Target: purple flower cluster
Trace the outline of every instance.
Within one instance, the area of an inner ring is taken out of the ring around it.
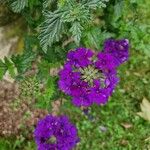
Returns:
[[[129,50],[128,52],[129,46],[129,41],[127,39],[121,40],[116,40],[118,41],[111,39],[109,39],[105,41],[104,46],[104,50],[106,53],[110,53],[111,54],[116,58],[117,58],[118,63],[121,64],[126,61],[128,60],[129,54]]]
[[[34,137],[38,148],[36,149],[41,150],[71,150],[79,141],[79,139],[77,135],[77,130],[75,126],[69,122],[68,118],[65,116],[58,117],[49,115],[43,119],[39,121],[36,128],[34,132]]]
[[[85,48],[78,48],[75,50],[70,51],[67,56],[67,60],[65,64],[63,69],[59,72],[60,78],[59,82],[58,83],[61,90],[72,97],[72,101],[74,105],[79,107],[82,106],[88,107],[95,103],[99,105],[101,104],[105,104],[111,95],[115,88],[119,80],[117,76],[117,67],[121,64],[128,60],[129,54],[129,44],[127,39],[121,40],[117,40],[109,39],[105,41],[103,51],[97,54],[93,51],[89,49]]]

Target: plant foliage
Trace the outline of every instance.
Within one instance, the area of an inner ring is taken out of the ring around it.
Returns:
[[[61,112],[68,115],[76,124],[79,130],[81,141],[77,148],[83,150],[90,149],[94,150],[105,149],[110,149],[117,146],[118,149],[135,149],[139,150],[143,149],[147,149],[145,139],[148,139],[149,128],[149,124],[138,116],[135,116],[140,110],[139,102],[145,97],[150,97],[149,71],[150,65],[149,61],[150,53],[150,46],[149,42],[150,36],[150,25],[149,21],[150,15],[150,1],[146,0],[0,0],[0,14],[3,10],[3,14],[9,18],[15,16],[11,26],[16,26],[19,24],[24,24],[18,27],[22,30],[21,34],[16,31],[16,35],[23,37],[24,39],[23,49],[20,54],[15,54],[0,60],[0,81],[8,72],[22,88],[22,92],[25,100],[35,100],[36,104],[35,106],[39,109],[47,109],[51,113],[52,108],[51,103],[58,100],[63,99],[62,106],[59,108]],[[130,62],[124,66],[119,70],[119,74],[123,77],[118,88],[107,106],[103,106],[103,110],[98,107],[94,106],[90,107],[90,115],[86,116],[81,109],[75,108],[69,102],[70,98],[60,92],[57,86],[58,77],[58,73],[66,58],[68,51],[79,46],[87,47],[99,51],[103,49],[102,44],[106,38],[113,38],[117,39],[128,38],[131,44],[130,58]],[[15,139],[11,140],[1,138],[0,141],[0,149],[4,150],[11,149],[35,149],[33,142],[26,140],[20,141]],[[134,125],[134,130],[125,129],[121,126],[122,122],[129,122]],[[30,77],[30,72],[36,80],[28,80]],[[147,113],[142,108],[142,118]],[[101,131],[103,125],[106,129],[106,131]],[[9,14],[5,10],[5,6],[9,10]],[[94,139],[91,143],[91,135]],[[24,82],[29,84],[21,84]],[[126,71],[126,74],[121,73]],[[112,139],[109,140],[110,135]],[[55,71],[51,74],[54,69]]]
[[[0,81],[2,79],[6,72],[7,70],[11,76],[12,77],[14,78],[16,74],[15,72],[15,68],[14,63],[10,60],[12,59],[8,59],[9,58],[5,57],[3,62],[3,60],[0,60]]]
[[[88,1],[82,1],[79,3],[74,0],[68,1],[69,0],[65,1],[63,5],[61,4],[57,10],[53,12],[49,11],[44,13],[45,19],[41,26],[41,31],[39,37],[41,45],[44,51],[46,51],[48,46],[50,46],[55,42],[60,40],[62,33],[66,34],[66,36],[70,36],[71,35],[74,39],[75,43],[78,45],[80,44],[80,40],[82,35],[82,31],[89,25],[92,20],[91,9],[95,9],[98,7],[105,7],[107,6],[103,3],[105,2],[100,0]],[[64,31],[68,30],[68,26],[69,28],[70,34],[69,34]],[[86,23],[86,27],[85,25]]]
[[[17,0],[12,3],[10,4],[12,5],[10,5],[13,11],[17,13],[22,11],[27,5],[28,7],[28,0]]]
[[[58,11],[58,10],[54,12],[45,12],[44,15],[45,16],[45,20],[42,24],[41,26],[41,30],[40,37],[39,35],[41,45],[44,51],[48,50],[47,49],[47,46],[51,46],[54,41],[58,41],[60,39],[63,28],[63,24],[61,16],[62,16],[63,12],[64,11]]]

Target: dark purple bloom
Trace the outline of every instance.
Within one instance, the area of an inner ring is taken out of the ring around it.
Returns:
[[[56,117],[49,115],[43,119],[39,121],[36,128],[34,132],[34,137],[37,145],[37,149],[40,150],[71,150],[79,141],[79,139],[77,135],[77,130],[75,126],[69,122],[69,120],[66,116]]]
[[[101,88],[100,83],[100,81],[99,80],[95,80],[94,83],[94,85],[91,89],[90,95],[90,99],[93,99],[93,103],[94,102],[99,105],[100,104],[105,104],[107,101],[110,94],[110,90],[109,92],[107,88]]]
[[[76,51],[70,51],[67,56],[67,57],[71,64],[72,64],[76,67],[85,67],[91,64],[91,61],[90,60],[93,55],[93,52],[91,50],[84,48],[77,48]]]
[[[67,56],[67,61],[63,68],[60,72],[59,88],[64,92],[72,97],[72,101],[74,105],[79,107],[82,106],[88,107],[95,103],[99,105],[102,104],[106,104],[106,103],[113,92],[115,88],[118,83],[119,79],[117,76],[117,68],[121,63],[125,61],[125,60],[122,56],[120,50],[122,48],[118,48],[116,52],[113,46],[108,48],[108,45],[106,40],[105,45],[105,50],[104,52],[100,52],[97,54],[92,51],[92,50],[85,48],[78,48],[74,51],[70,51]],[[117,41],[112,40],[114,43],[120,43],[124,48],[123,52],[124,51],[126,51],[126,55],[128,52],[127,40]],[[110,48],[114,49],[114,52],[110,51]],[[108,39],[108,43],[110,42],[111,44],[111,40],[109,41]],[[116,48],[118,44],[115,44]],[[127,59],[127,55],[126,56],[126,61]]]
[[[73,97],[72,101],[74,105],[78,107],[83,106],[88,107],[92,105],[93,104],[93,100],[91,98],[90,100],[89,93],[86,91],[85,91],[79,96]]]
[[[64,69],[59,72],[59,74],[62,80],[58,80],[60,81],[58,83],[61,90],[68,94],[71,94],[70,87],[75,83],[78,81],[79,81],[80,77],[80,72],[73,72],[71,67],[73,67],[69,64],[65,64]]]
[[[120,65],[118,63],[116,60],[111,54],[105,53],[100,52],[99,54],[98,52],[98,57],[97,55],[98,59],[95,64],[96,67],[101,70],[104,70],[108,69],[109,71],[113,70]]]
[[[128,60],[129,54],[129,41],[127,39],[119,40],[109,39],[105,41],[104,46],[104,52],[112,54],[116,59],[121,64],[126,61]]]
[[[83,95],[83,94],[86,90],[88,87],[88,83],[84,81],[78,80],[80,81],[76,82],[70,86],[71,93],[72,94],[70,95],[75,97]]]

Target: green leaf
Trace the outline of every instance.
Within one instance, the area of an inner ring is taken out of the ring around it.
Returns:
[[[116,21],[122,16],[123,12],[124,1],[119,1],[121,2],[117,2],[114,7],[114,13],[113,18],[114,16],[114,21]]]
[[[52,63],[61,62],[66,58],[67,50],[59,46],[53,45],[55,46],[53,46],[47,50],[47,51],[44,55],[44,57],[47,61],[48,59],[48,62]]]
[[[23,73],[31,67],[32,63],[35,59],[36,57],[36,53],[32,51],[25,51],[24,54],[20,55],[15,55],[17,56],[13,55],[11,59],[15,65],[16,69],[17,67],[18,73],[22,74]]]
[[[38,0],[29,0],[28,3],[29,8],[34,10],[34,7],[37,5],[41,5],[43,3]]]
[[[71,33],[72,31],[72,35],[74,39],[74,40],[78,46],[80,42],[80,41],[83,28],[79,22],[74,22],[70,30]]]
[[[16,74],[15,71],[15,67],[13,63],[10,61],[12,60],[10,60],[6,57],[4,58],[5,62],[5,66],[6,65],[10,75],[11,75],[12,78],[14,78]]]
[[[39,94],[38,99],[36,105],[36,107],[45,109],[49,109],[51,107],[51,103],[49,102],[51,102],[51,98],[53,97],[55,90],[55,83],[53,78],[49,76],[46,82],[46,84],[43,92]]]
[[[54,93],[55,89],[55,83],[53,79],[51,79],[53,78],[49,76],[48,80],[47,81],[46,88],[45,92],[47,96],[45,98],[51,99]]]
[[[24,41],[24,48],[26,51],[30,51],[36,47],[38,46],[39,42],[36,36],[32,36],[26,35]]]
[[[38,64],[38,68],[39,72],[38,70],[38,75],[40,79],[47,79],[49,76],[50,67],[50,63],[48,61],[44,60],[43,60],[39,63]]]
[[[63,30],[64,25],[62,20],[61,17],[64,11],[57,10],[53,12],[48,11],[44,13],[45,19],[45,21],[41,24],[40,29],[41,29],[39,37],[41,46],[42,46],[44,52],[46,52],[48,47],[49,46],[50,46],[55,42],[59,40],[61,36],[61,34]]]
[[[90,28],[89,30],[84,33],[84,38],[85,36],[84,42],[87,47],[92,47],[90,48],[96,49],[94,48],[99,49],[100,48],[100,44],[101,44],[99,41],[99,40],[101,37],[101,30],[98,28],[91,28],[93,29]]]
[[[104,4],[110,0],[82,0],[82,2],[85,6],[91,8],[89,9],[94,9],[99,8],[106,7],[106,4]]]
[[[103,31],[103,33],[100,28],[92,27],[94,28],[89,28],[88,31],[84,32],[84,33],[83,37],[84,35],[83,42],[85,43],[86,47],[88,47],[99,50],[102,49],[103,44],[104,40],[107,40],[105,39],[115,36],[111,33]]]
[[[44,8],[46,8],[50,6],[55,0],[44,0],[43,5]]]
[[[25,7],[26,6],[28,5],[28,0],[17,0],[15,1],[10,5],[13,11],[17,13],[22,11]]]
[[[80,3],[78,3],[72,2],[70,5],[70,0],[69,3],[68,1],[64,7],[65,11],[66,10],[63,15],[62,18],[63,18],[63,22],[68,22],[73,23],[78,22],[83,24],[84,23],[88,23],[91,19],[91,17],[89,9],[87,9],[87,7]]]
[[[7,67],[4,62],[0,59],[0,80],[2,80],[2,79],[5,74],[7,70]]]

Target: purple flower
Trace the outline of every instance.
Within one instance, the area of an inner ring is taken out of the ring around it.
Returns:
[[[45,118],[39,121],[36,128],[34,132],[34,137],[37,145],[37,149],[40,150],[69,150],[73,148],[79,141],[79,139],[77,135],[77,130],[75,126],[69,122],[69,120],[66,116],[56,117],[49,115],[48,114]]]
[[[107,41],[110,42],[111,44],[110,40],[105,41],[105,50],[104,52],[100,52],[97,54],[93,51],[89,49],[85,48],[77,48],[77,49],[73,51],[73,50],[68,53],[67,58],[66,64],[65,64],[63,69],[59,72],[60,78],[58,84],[59,84],[59,88],[64,92],[72,97],[72,101],[74,105],[79,107],[82,106],[88,107],[95,103],[99,105],[102,104],[106,104],[106,103],[113,92],[115,88],[118,83],[119,79],[117,76],[117,67],[125,60],[120,53],[120,49],[119,47],[117,52],[111,52],[109,48],[115,49],[114,48],[114,46],[108,48],[108,47]],[[120,43],[123,45],[127,55],[128,52],[127,45],[126,46],[127,42],[126,40],[119,41],[115,41],[113,40],[114,43]],[[96,56],[98,58],[95,60]]]
[[[79,96],[73,97],[72,101],[74,105],[78,107],[83,106],[88,107],[92,105],[93,104],[93,100],[89,97],[89,93],[87,91],[83,91],[81,95]]]
[[[70,87],[75,83],[78,81],[79,81],[80,77],[80,72],[73,72],[70,64],[66,63],[68,64],[65,64],[64,69],[59,72],[59,74],[62,80],[58,80],[60,81],[58,83],[61,90],[68,94],[71,94]]]
[[[71,64],[75,66],[76,67],[85,67],[91,64],[90,58],[93,56],[93,52],[91,50],[84,48],[77,48],[76,51],[70,51],[67,56],[67,57]]]
[[[112,54],[116,59],[117,60],[119,64],[121,64],[126,61],[128,60],[129,54],[129,41],[127,39],[119,40],[118,40],[109,39],[105,41],[104,46],[104,52]]]
[[[111,54],[107,53],[100,52],[99,54],[98,52],[98,57],[97,55],[98,59],[95,64],[96,67],[101,70],[105,70],[108,69],[110,71],[116,70],[114,69],[119,66],[118,62],[116,60]]]
[[[70,95],[75,97],[83,95],[83,94],[88,87],[88,83],[84,81],[78,80],[80,81],[76,82],[70,86],[71,93],[72,94]]]
[[[110,94],[108,90],[106,89],[108,88],[103,89],[102,87],[101,89],[100,82],[99,80],[95,80],[94,83],[94,85],[91,89],[90,95],[90,99],[93,99],[93,102],[99,105],[100,104],[105,104],[107,101]]]

